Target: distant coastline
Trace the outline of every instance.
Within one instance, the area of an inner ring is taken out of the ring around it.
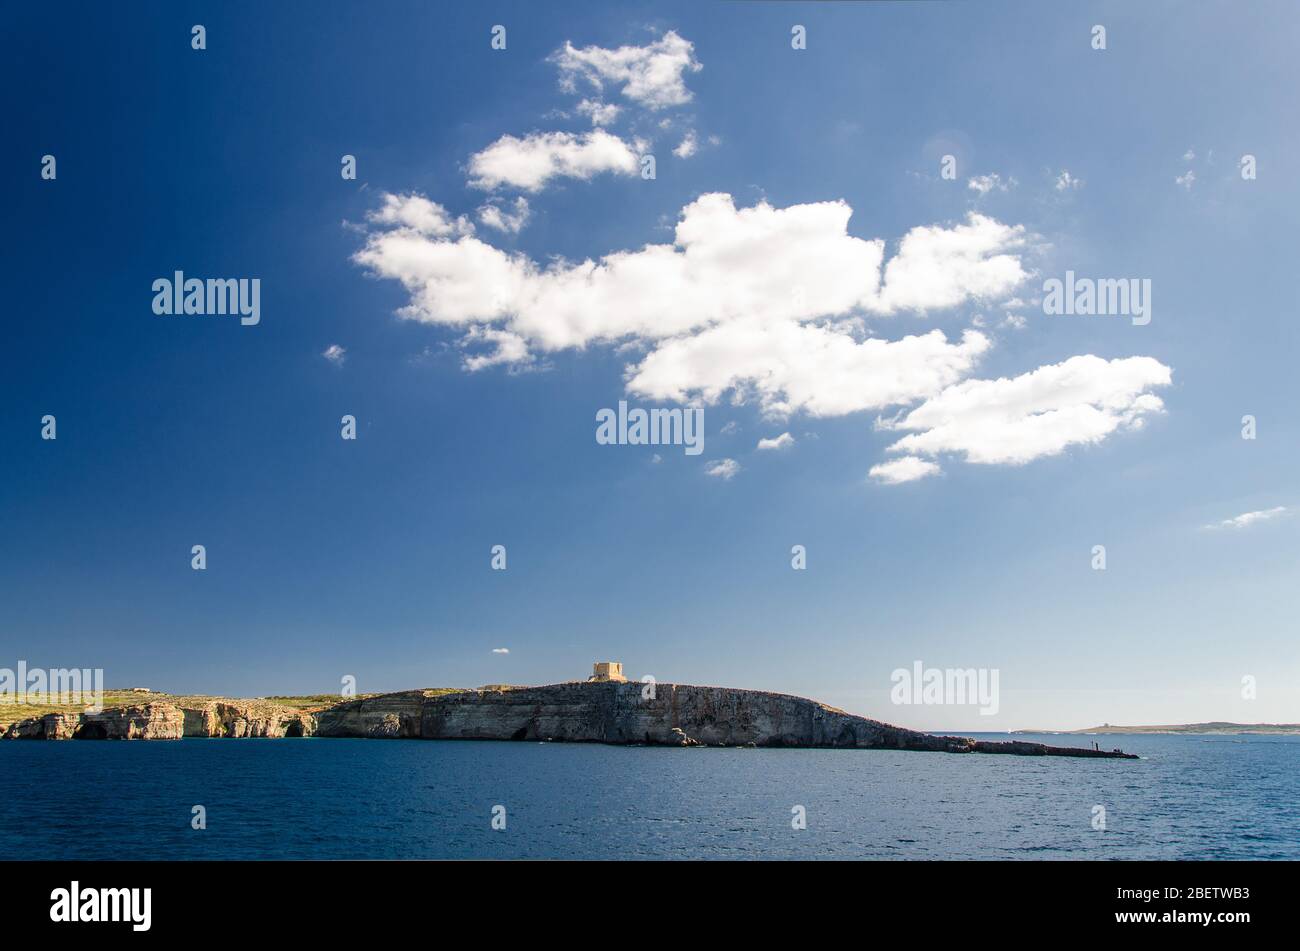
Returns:
[[[1227,735],[1300,735],[1300,724],[1246,724],[1221,721],[1199,723],[1125,726],[1107,724],[1073,731],[1049,730],[1016,730],[1011,733],[1018,735],[1123,735],[1156,734]]]

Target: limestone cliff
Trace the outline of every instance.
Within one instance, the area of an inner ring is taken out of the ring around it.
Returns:
[[[170,698],[164,701],[109,707],[98,713],[62,711],[22,719],[0,727],[0,738],[27,739],[179,739],[183,736],[221,737],[270,737],[311,735],[315,730],[315,720],[311,713],[273,703],[205,698]]]
[[[18,721],[8,726],[2,735],[6,738],[67,739],[178,739],[182,736],[184,717],[180,709],[168,703],[148,703],[106,709],[97,713],[55,712]]]
[[[315,731],[315,720],[312,714],[290,707],[263,701],[241,701],[221,699],[182,701],[185,736],[241,738],[250,737],[298,737],[312,735]]]
[[[991,742],[922,733],[853,715],[801,697],[741,689],[657,683],[651,697],[642,683],[573,683],[546,686],[475,690],[434,696],[416,690],[347,702],[315,713],[318,736],[447,739],[473,739],[593,742],[618,744],[848,748],[1106,757],[1126,755],[1089,749],[1061,748],[1026,742]]]
[[[1107,758],[1136,758],[1116,751],[1050,746],[1022,741],[994,742],[922,733],[851,714],[805,698],[751,690],[678,684],[646,684],[621,682],[572,682],[538,687],[499,687],[449,692],[415,690],[350,700],[314,712],[271,702],[202,698],[179,698],[111,708],[99,713],[56,712],[13,722],[0,735],[6,738],[81,739],[178,739],[183,736],[244,738],[297,736],[548,741],[675,746],[730,746],[879,749]]]

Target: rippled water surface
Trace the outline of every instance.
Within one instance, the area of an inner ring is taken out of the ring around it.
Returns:
[[[0,743],[0,858],[468,858],[472,857],[713,858],[1300,858],[1300,737],[1099,736],[1103,747],[1120,746],[1143,757],[1136,761],[842,750],[678,749],[523,743],[336,739],[232,740],[190,739],[168,742],[11,741]],[[192,806],[206,807],[207,829],[191,830]],[[1089,745],[1091,738],[1028,737],[1062,745]],[[791,829],[793,806],[806,808],[807,830]],[[506,807],[506,830],[490,827],[495,805]],[[1105,831],[1093,830],[1094,804],[1105,806]]]

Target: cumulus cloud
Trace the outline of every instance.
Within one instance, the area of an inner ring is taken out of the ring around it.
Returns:
[[[972,298],[985,299],[998,296],[1022,283],[1028,276],[1018,256],[1010,252],[1022,248],[1026,242],[1023,227],[1005,225],[987,216],[971,213],[964,224],[949,228],[938,226],[913,228],[900,242],[899,251],[889,262],[884,271],[884,287],[878,301],[867,306],[880,312],[903,310],[925,311],[955,307]]]
[[[760,438],[757,444],[757,450],[779,450],[787,448],[794,444],[795,440],[789,432],[784,432],[778,436],[770,438]]]
[[[1086,354],[1015,377],[992,380],[968,380],[954,385],[899,418],[878,424],[885,429],[913,431],[890,446],[888,451],[930,457],[945,453],[960,454],[968,463],[1021,465],[1037,458],[1059,454],[1069,446],[1096,443],[1120,429],[1141,427],[1147,415],[1162,412],[1163,402],[1148,390],[1171,383],[1171,370],[1151,357],[1134,357],[1109,360]]]
[[[868,476],[886,485],[900,484],[921,479],[940,472],[939,465],[915,456],[906,456],[872,466]]]
[[[1027,276],[1015,251],[1024,243],[1022,230],[973,213],[962,225],[915,228],[902,238],[897,255],[884,263],[884,240],[865,240],[846,233],[851,210],[842,200],[775,208],[765,202],[739,209],[728,194],[708,194],[683,208],[673,242],[608,254],[596,261],[536,263],[526,256],[504,252],[471,235],[440,239],[404,226],[373,229],[355,259],[377,275],[402,281],[411,297],[401,316],[429,323],[459,326],[490,325],[544,351],[637,340],[650,351],[640,363],[628,368],[628,391],[655,398],[716,400],[728,390],[757,395],[769,411],[832,415],[905,403],[933,395],[966,375],[990,342],[973,330],[950,342],[940,330],[891,341],[866,336],[856,315],[949,308],[975,298],[1002,298]],[[388,195],[385,207],[400,210],[403,199]]]
[[[368,214],[367,219],[375,225],[399,229],[430,238],[450,238],[473,233],[474,225],[463,215],[453,219],[444,207],[421,195],[412,193],[404,195],[384,194],[380,208]]]
[[[591,46],[576,49],[569,41],[550,58],[560,70],[562,89],[576,93],[578,80],[584,80],[597,90],[603,89],[606,83],[620,85],[622,95],[653,111],[688,103],[693,96],[685,84],[685,74],[699,71],[703,66],[694,58],[694,45],[673,31],[668,31],[658,40],[645,46],[628,45],[613,49]]]
[[[1175,178],[1175,183],[1186,190],[1190,191],[1196,179],[1194,171],[1189,169],[1186,173]]]
[[[689,158],[695,155],[698,149],[698,142],[696,134],[693,130],[687,133],[679,145],[673,149],[674,156],[684,159]]]
[[[841,200],[776,208],[764,202],[739,209],[727,194],[705,194],[682,209],[672,242],[605,254],[597,260],[542,262],[494,247],[472,233],[472,227],[421,196],[386,196],[355,259],[373,274],[400,281],[410,295],[401,317],[460,330],[467,371],[530,362],[534,353],[602,345],[639,356],[624,369],[627,392],[655,400],[716,402],[728,394],[737,402],[755,400],[771,418],[802,412],[816,418],[910,406],[877,426],[907,433],[889,448],[902,457],[872,468],[871,477],[884,484],[910,481],[939,472],[935,458],[950,453],[981,464],[1019,464],[1103,439],[1120,429],[1135,428],[1164,405],[1150,390],[1170,384],[1171,370],[1148,356],[1111,360],[1082,355],[1009,379],[968,379],[992,341],[975,328],[951,337],[939,328],[886,340],[867,331],[866,318],[949,309],[973,301],[1005,301],[1029,276],[1020,258],[1028,241],[1022,229],[973,212],[961,223],[912,228],[887,258],[885,240],[853,237],[847,229],[852,210]],[[729,479],[740,469],[732,459],[710,464],[710,475]]]
[[[509,649],[504,647],[491,649],[494,654],[508,654],[510,653]]]
[[[683,209],[674,245],[654,245],[588,262],[541,267],[466,236],[456,241],[433,241],[402,228],[374,233],[356,259],[379,274],[401,280],[413,296],[403,316],[434,323],[462,324],[505,320],[512,332],[547,351],[634,336],[663,343],[629,373],[629,390],[657,398],[716,400],[727,389],[749,386],[778,413],[804,408],[815,415],[831,415],[905,402],[932,394],[965,375],[989,343],[982,335],[969,332],[956,344],[937,331],[896,341],[855,338],[851,328],[803,323],[818,317],[847,315],[857,307],[884,313],[898,307],[948,307],[975,295],[1000,294],[1021,281],[1024,273],[1015,257],[991,252],[1019,243],[1019,231],[978,215],[954,229],[922,228],[909,233],[886,268],[887,286],[879,286],[884,243],[847,236],[848,205],[831,202],[777,209],[765,204],[738,210],[728,195],[707,195]]]
[[[340,345],[331,343],[321,355],[328,361],[336,366],[341,366],[344,362],[346,358],[346,349]]]
[[[685,401],[697,397],[710,404],[730,389],[743,396],[755,396],[766,413],[779,417],[802,411],[819,418],[909,403],[935,393],[966,375],[990,344],[986,336],[969,330],[955,343],[938,330],[893,341],[876,338],[858,340],[850,333],[834,327],[778,321],[735,320],[694,334],[665,341],[629,372],[628,390],[653,399]]]
[[[1265,521],[1284,515],[1290,510],[1285,506],[1278,506],[1269,509],[1249,512],[1215,523],[1203,526],[1208,529],[1243,529],[1260,522]]]
[[[527,199],[519,195],[514,201],[510,211],[495,200],[478,208],[478,215],[480,223],[487,227],[507,233],[516,234],[520,232],[530,218],[531,210]]]
[[[637,156],[630,144],[600,128],[590,132],[578,134],[563,132],[531,133],[522,138],[507,134],[470,157],[468,167],[471,186],[485,190],[493,190],[504,185],[532,192],[539,191],[554,178],[571,178],[587,180],[600,173],[634,175],[638,168]]]
[[[725,458],[710,463],[706,466],[705,474],[711,477],[718,478],[725,480],[730,480],[740,471],[741,467],[734,459],[729,458]]]

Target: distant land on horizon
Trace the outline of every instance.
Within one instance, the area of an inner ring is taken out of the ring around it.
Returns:
[[[1164,725],[1121,726],[1109,724],[1072,731],[1050,730],[1014,730],[1014,734],[1073,735],[1108,734],[1203,734],[1236,735],[1257,734],[1300,735],[1300,724],[1245,724],[1222,721]]]

